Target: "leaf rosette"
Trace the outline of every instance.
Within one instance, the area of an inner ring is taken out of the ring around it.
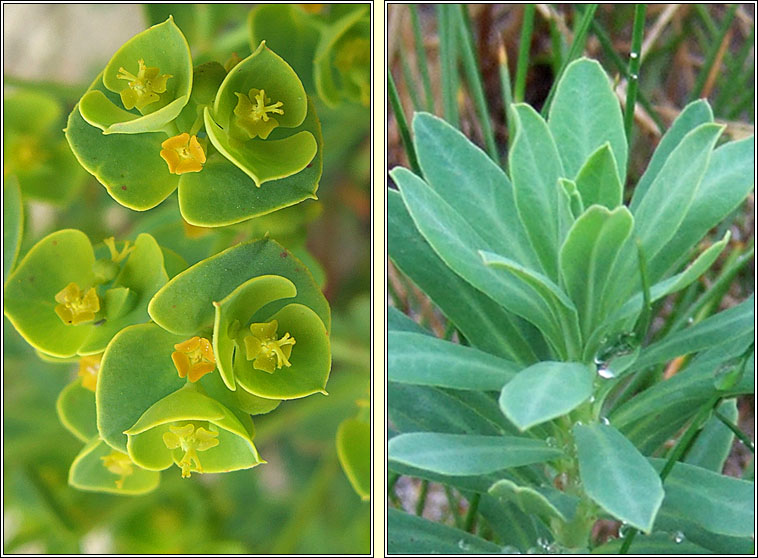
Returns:
[[[157,242],[149,234],[140,234],[132,246],[128,241],[119,247],[111,237],[94,250],[87,236],[76,229],[65,229],[51,234],[39,241],[26,255],[9,277],[5,287],[4,312],[19,333],[37,350],[53,357],[67,357],[100,353],[116,333],[127,326],[148,321],[147,304],[154,294],[168,279],[164,266],[163,254]]]

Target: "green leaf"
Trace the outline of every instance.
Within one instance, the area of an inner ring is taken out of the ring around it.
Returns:
[[[694,521],[713,533],[739,537],[748,537],[754,534],[754,483],[727,476],[692,465],[679,462],[675,465],[665,482],[666,497],[663,504],[664,509]],[[665,459],[650,459],[657,470],[663,469]]]
[[[574,514],[579,500],[555,489],[551,495],[554,499],[563,497],[559,504],[560,508],[544,494],[542,490],[526,486],[520,486],[506,478],[492,485],[488,493],[501,501],[513,502],[520,510],[527,514],[535,514],[548,521],[554,517],[564,522],[570,521]],[[568,511],[573,507],[573,512]]]
[[[435,338],[425,334],[391,331],[388,335],[388,380],[406,384],[427,385],[467,390],[498,391],[517,372],[518,366],[511,362],[488,354],[478,350]]]
[[[599,147],[608,142],[615,159],[621,184],[625,184],[627,161],[627,144],[620,104],[611,86],[608,76],[597,61],[581,58],[568,65],[557,87],[554,99],[549,111],[549,127],[558,149],[567,178],[574,178],[590,156]],[[595,202],[584,202],[588,205]]]
[[[576,178],[576,186],[580,194],[585,207],[595,204],[607,207],[609,209],[614,209],[622,204],[623,190],[623,185],[619,177],[618,169],[610,143],[606,142],[590,155],[578,172]]]
[[[343,421],[337,431],[337,450],[340,463],[351,484],[362,500],[366,501],[370,499],[371,485],[371,435],[369,422],[351,418]]]
[[[330,327],[330,313],[327,301],[310,273],[300,261],[271,238],[241,243],[200,262],[174,277],[153,297],[147,310],[155,322],[165,329],[184,335],[194,335],[199,329],[212,327],[215,316],[215,309],[212,302],[221,300],[245,281],[261,275],[280,275],[292,281],[297,290],[297,296],[264,308],[260,312],[268,317],[285,304],[291,302],[298,302],[313,309],[329,331]]]
[[[654,152],[645,172],[635,187],[629,209],[635,212],[654,180],[660,172],[670,155],[688,133],[700,125],[714,121],[710,106],[706,100],[700,99],[687,105],[677,117],[670,128],[666,132]]]
[[[560,457],[562,453],[538,440],[508,436],[488,436],[433,433],[409,433],[400,435],[390,440],[388,447],[389,460],[447,475],[468,475],[485,474],[504,469],[548,461]]]
[[[183,216],[189,223],[201,226],[224,226],[267,214],[296,204],[307,199],[316,199],[323,166],[323,141],[320,123],[313,104],[309,99],[307,116],[300,126],[292,130],[286,129],[287,133],[306,132],[315,138],[317,150],[300,171],[282,178],[271,180],[258,187],[244,171],[222,157],[210,156],[200,173],[184,173],[179,181],[179,204]],[[276,128],[266,141],[271,142],[283,133]]]
[[[724,127],[716,124],[703,124],[687,134],[678,146],[674,149],[637,208],[633,212],[635,219],[635,230],[648,261],[652,261],[679,228],[693,199],[709,163],[711,152]]]
[[[92,324],[66,325],[55,312],[55,295],[73,281],[82,289],[88,289],[95,283],[92,268],[95,260],[92,247],[86,235],[80,231],[72,229],[64,229],[48,235],[32,247],[8,278],[5,286],[4,313],[24,339],[36,349],[57,357],[69,357],[75,355],[92,331]]]
[[[693,543],[711,551],[718,555],[727,555],[746,554],[750,555],[754,553],[754,542],[751,537],[739,538],[716,534],[706,530],[690,519],[669,513],[666,509],[662,508],[657,516],[655,529],[677,534],[684,535],[684,540]]]
[[[541,297],[536,297],[532,288],[513,276],[501,273],[484,265],[477,250],[488,249],[487,245],[461,216],[422,181],[405,169],[397,168],[390,173],[400,188],[404,200],[417,227],[443,261],[464,279],[510,311],[533,323],[558,347],[563,347],[564,336],[557,322]]]
[[[171,358],[175,345],[186,339],[169,333],[151,323],[125,328],[115,336],[106,349],[101,365],[96,392],[98,430],[102,439],[112,447],[126,452],[127,437],[122,433],[135,424],[142,414],[156,402],[185,385],[187,380],[180,378]]]
[[[165,161],[160,157],[161,143],[167,139],[166,133],[160,132],[137,134],[112,134],[105,137],[100,130],[88,124],[82,117],[77,106],[70,114],[65,131],[66,138],[79,163],[103,185],[114,200],[128,208],[141,211],[153,208],[169,196],[177,187],[180,177],[170,173]]]
[[[655,470],[627,438],[612,426],[597,424],[590,425],[575,425],[572,430],[577,448],[581,480],[585,491],[593,500],[615,517],[647,533],[652,530],[654,520],[664,498],[664,491],[659,477]]]
[[[532,107],[522,104],[517,104],[513,106],[512,114],[517,125],[517,132],[509,156],[509,165],[518,213],[547,276],[555,282],[558,277],[558,251],[565,235],[573,220],[568,201],[558,181],[565,173],[554,141],[550,131],[541,117]]]
[[[612,276],[614,264],[622,246],[631,233],[634,221],[628,210],[623,206],[610,211],[602,206],[595,205],[586,210],[576,221],[569,231],[560,253],[560,267],[565,289],[575,304],[578,311],[582,333],[586,338],[615,308],[602,307],[602,293],[606,284],[624,281],[625,277]],[[617,305],[621,301],[612,301]]]
[[[429,336],[433,334],[425,329],[409,317],[393,306],[387,306],[387,326],[388,332],[406,332],[417,333]]]
[[[525,364],[539,360],[535,352],[544,350],[544,342],[538,343],[536,339],[538,335],[532,336],[529,341],[522,338],[518,331],[532,326],[509,313],[487,296],[453,272],[435,252],[416,227],[403,201],[400,193],[394,190],[388,190],[388,240],[389,254],[396,266],[427,294],[443,313],[464,335],[474,347]]]
[[[4,284],[15,263],[17,258],[22,237],[24,217],[22,199],[18,181],[16,177],[11,175],[6,178],[3,183],[3,282]]]
[[[655,532],[649,535],[637,536],[628,550],[629,555],[685,555],[712,554],[709,550],[687,540],[676,542],[676,534]],[[624,541],[623,539],[614,539],[593,549],[591,554],[599,554],[608,555],[619,554],[620,548]]]
[[[735,336],[735,333],[753,329],[755,321],[754,310],[754,294],[738,305],[714,315],[692,326],[676,332],[645,348],[640,355],[635,367],[639,369],[670,360],[678,356],[700,351],[717,345]]]
[[[649,272],[653,282],[671,270],[709,230],[717,225],[742,202],[753,188],[754,156],[755,151],[754,138],[750,137],[739,141],[729,142],[714,151],[706,172],[697,190],[685,217],[676,233],[654,259],[649,263]]]
[[[82,379],[77,379],[62,390],[56,401],[56,410],[61,423],[73,434],[82,441],[87,442],[97,435],[95,397],[94,392],[82,386]]]
[[[391,508],[388,511],[387,531],[388,535],[388,544],[387,551],[391,554],[428,554],[432,553],[449,554],[501,554],[501,548],[495,544],[461,530],[457,529]]]
[[[484,251],[478,251],[486,266],[504,270],[533,290],[536,295],[541,298],[550,310],[554,321],[559,323],[564,335],[564,350],[567,357],[579,357],[581,353],[581,336],[577,312],[573,303],[560,288],[548,278],[500,255]]]
[[[120,488],[116,484],[122,477],[108,470],[102,460],[115,452],[114,450],[98,438],[93,438],[83,449],[75,459],[70,468],[68,480],[70,485],[81,490],[128,495],[144,494],[157,488],[160,481],[160,474],[153,471],[148,471],[132,464],[132,473],[123,477],[123,484]]]
[[[536,425],[568,413],[590,397],[593,389],[594,370],[587,364],[558,362],[540,362],[521,371],[503,387],[499,401],[503,413],[522,431],[526,430]]]
[[[413,120],[414,142],[419,162],[426,182],[475,229],[494,251],[535,270],[542,270],[536,255],[532,249],[516,208],[513,187],[505,174],[489,156],[466,138],[462,133],[443,120],[427,113],[417,113]]]
[[[720,473],[732,448],[734,433],[716,416],[712,416],[706,423],[687,453],[684,461],[689,464]],[[736,399],[731,399],[722,402],[717,408],[718,412],[732,422],[737,423],[738,413]]]

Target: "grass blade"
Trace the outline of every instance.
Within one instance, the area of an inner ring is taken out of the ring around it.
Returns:
[[[434,101],[428,67],[428,61],[424,45],[421,27],[418,15],[418,11],[416,5],[409,5],[414,35],[417,63],[422,79],[425,94],[426,104],[426,111],[434,113],[435,109],[434,105]]]
[[[418,93],[416,89],[416,82],[412,74],[404,49],[399,49],[400,61],[404,79],[408,93],[412,103],[414,111],[418,111],[421,110],[421,105]]]
[[[456,98],[457,86],[457,67],[453,49],[453,40],[454,34],[451,34],[450,15],[450,5],[437,5],[437,9],[441,79],[442,88],[443,112],[445,119],[455,127],[460,129],[460,121]]]
[[[394,80],[391,73],[388,68],[387,78],[388,80],[388,88],[391,106],[396,118],[401,137],[409,162],[409,164],[414,173],[421,177],[421,172],[417,160],[414,147],[411,138],[410,133],[397,90]]]
[[[515,102],[523,102],[525,89],[526,77],[528,67],[534,20],[535,8],[535,4],[526,4],[524,9],[521,36],[520,39],[516,75],[513,93],[513,98]]]
[[[641,61],[641,48],[645,22],[645,4],[637,4],[635,7],[635,13],[633,31],[632,45],[630,53],[629,73],[629,83],[627,91],[626,108],[624,115],[624,126],[627,139],[629,143],[633,123],[639,82],[639,72]]]
[[[709,42],[711,46],[705,62],[698,75],[689,100],[692,101],[700,97],[702,93],[707,79],[716,60],[719,49],[734,19],[738,5],[733,3],[729,8],[720,28],[718,35]]]

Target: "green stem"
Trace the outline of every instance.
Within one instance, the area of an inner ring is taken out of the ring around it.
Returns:
[[[524,8],[521,34],[520,39],[513,98],[516,103],[524,102],[524,98],[526,78],[528,68],[531,42],[533,30],[535,10],[536,8],[534,4],[526,4]]]
[[[506,123],[508,132],[508,142],[512,142],[514,137],[515,132],[513,128],[513,123],[510,117],[510,108],[514,100],[512,94],[510,74],[508,66],[507,55],[505,47],[501,41],[498,50],[498,61],[499,71],[504,107],[504,119]]]
[[[714,415],[726,426],[732,431],[735,435],[753,454],[754,452],[754,444],[746,434],[737,426],[733,423],[726,417],[717,410],[714,410]]]
[[[463,529],[463,523],[458,513],[458,500],[454,495],[451,488],[447,485],[443,485],[444,489],[448,502],[449,507],[454,520],[456,528]]]
[[[439,45],[440,67],[442,90],[443,110],[445,119],[454,127],[459,128],[459,117],[456,96],[457,88],[455,84],[457,80],[455,78],[456,66],[452,49],[453,45],[453,41],[451,36],[450,15],[449,5],[441,4],[437,4],[437,10]]]
[[[717,36],[708,41],[711,46],[707,56],[706,61],[699,73],[691,94],[689,101],[693,101],[700,97],[711,69],[715,61],[722,43],[736,14],[738,4],[732,4],[729,8]]]
[[[464,522],[464,530],[473,534],[476,523],[476,517],[479,503],[481,495],[480,493],[474,493],[469,502],[469,506]]]
[[[421,104],[415,84],[415,80],[413,76],[404,50],[400,49],[399,51],[402,73],[413,107],[414,111],[418,111],[421,110]]]
[[[426,110],[434,114],[434,100],[428,68],[428,63],[423,41],[423,38],[416,5],[409,6],[414,34],[416,54],[418,67],[421,74],[425,93],[426,103]]]
[[[637,247],[639,267],[643,297],[643,308],[635,328],[635,335],[641,346],[650,324],[652,312],[650,288],[647,271],[647,263],[643,248],[639,240],[637,240]]]
[[[645,4],[636,4],[633,31],[632,45],[630,55],[629,69],[628,71],[629,77],[626,102],[626,108],[624,116],[624,124],[627,141],[629,144],[634,118],[634,110],[636,105],[636,101],[639,82],[639,74],[641,62],[641,48],[645,22]]]
[[[419,497],[416,504],[415,512],[417,516],[422,516],[425,506],[428,493],[428,489],[429,481],[425,480],[421,481]]]
[[[421,173],[417,160],[414,147],[411,138],[409,130],[402,107],[392,74],[388,68],[388,86],[390,102],[397,121],[401,137],[411,169],[420,177]]]
[[[479,117],[486,147],[491,159],[497,163],[499,158],[484,91],[483,84],[479,70],[479,66],[473,46],[473,41],[470,27],[467,23],[463,6],[456,4],[454,13],[457,19],[459,34],[462,46],[462,59],[468,82]]]

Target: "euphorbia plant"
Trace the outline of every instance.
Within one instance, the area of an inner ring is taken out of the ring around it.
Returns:
[[[516,133],[508,155],[507,172],[444,120],[422,112],[413,117],[413,148],[421,174],[397,167],[389,173],[398,190],[388,191],[390,258],[440,308],[461,343],[438,339],[393,308],[389,308],[389,470],[458,488],[488,521],[500,544],[390,509],[389,518],[390,552],[438,551],[461,552],[588,552],[594,523],[603,518],[624,522],[623,531],[640,530],[631,552],[726,552],[753,547],[753,483],[720,474],[732,433],[725,429],[714,439],[697,438],[719,453],[710,460],[689,444],[716,406],[732,417],[735,395],[753,392],[753,299],[648,344],[653,303],[692,284],[711,266],[730,240],[729,232],[711,246],[698,247],[703,236],[739,205],[752,189],[754,138],[717,144],[725,127],[715,123],[707,102],[698,100],[685,108],[662,139],[628,206],[622,203],[628,152],[621,107],[600,64],[581,58],[569,65],[558,85],[546,120],[525,103],[509,107]],[[693,355],[673,378],[639,390],[650,366],[684,355]],[[664,445],[684,427],[684,432],[672,450]],[[619,541],[596,549],[616,553]]]

